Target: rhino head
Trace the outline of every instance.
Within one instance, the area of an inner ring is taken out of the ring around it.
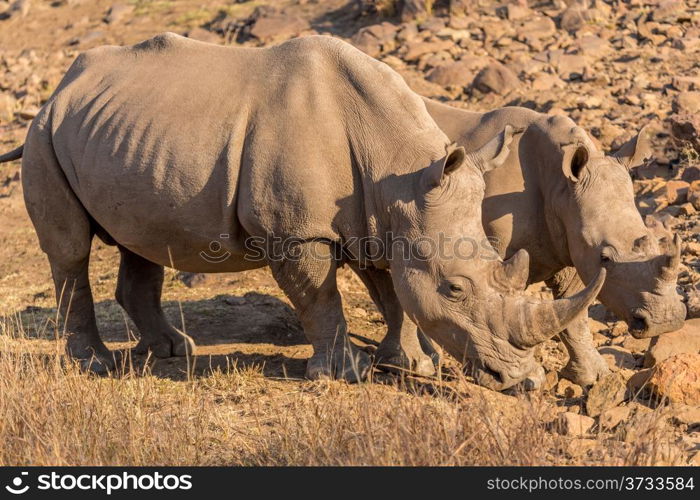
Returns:
[[[597,149],[586,132],[565,117],[549,117],[547,127],[530,126],[528,143],[536,148],[527,153],[531,156],[546,151],[555,152],[548,158],[539,159],[555,163],[549,171],[559,173],[549,178],[546,196],[548,205],[545,209],[550,227],[566,241],[571,259],[579,274],[585,280],[590,280],[602,269],[607,270],[607,277],[599,297],[603,304],[628,323],[630,334],[637,338],[651,337],[681,328],[686,315],[686,309],[676,289],[676,280],[680,263],[680,237],[671,235],[661,224],[645,225],[636,207],[630,169],[642,163],[650,150],[647,130],[643,130],[613,155],[607,156]]]
[[[450,146],[445,157],[416,173],[407,192],[405,186],[394,185],[390,187],[398,198],[391,206],[392,230],[406,238],[412,245],[410,256],[393,254],[390,266],[395,288],[405,311],[422,330],[460,361],[471,360],[485,376],[479,381],[492,388],[502,390],[524,379],[540,366],[534,362],[532,348],[560,331],[590,304],[598,293],[605,279],[605,270],[601,269],[585,290],[570,298],[551,301],[542,301],[524,293],[529,273],[529,255],[522,249],[505,262],[500,258],[485,234],[481,221],[481,207],[484,191],[483,173],[504,163],[515,132],[510,126],[476,152],[466,154],[463,148]]]

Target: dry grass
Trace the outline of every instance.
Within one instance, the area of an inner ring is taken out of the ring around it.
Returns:
[[[643,429],[638,422],[633,443],[625,443],[624,434],[591,436],[587,439],[568,439],[548,429],[557,410],[540,395],[512,397],[481,390],[462,381],[428,384],[406,381],[349,386],[336,382],[306,382],[265,378],[260,368],[214,370],[206,375],[178,380],[155,377],[148,369],[126,368],[120,377],[95,378],[81,372],[63,359],[61,341],[30,339],[23,335],[17,321],[10,318],[0,322],[0,460],[0,465],[329,465],[506,465],[569,464],[573,463],[626,464],[684,463],[678,451],[658,428],[664,417],[647,419]],[[55,352],[41,352],[33,347],[37,342],[49,345]]]

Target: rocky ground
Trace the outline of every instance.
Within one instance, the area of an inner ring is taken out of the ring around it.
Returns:
[[[654,130],[654,158],[633,172],[639,210],[681,234],[684,242],[679,287],[687,302],[690,317],[684,329],[653,341],[632,339],[624,325],[599,305],[591,306],[591,321],[597,346],[615,372],[589,390],[556,377],[567,357],[560,342],[546,342],[538,352],[549,374],[543,397],[553,411],[541,422],[548,430],[569,437],[566,453],[571,463],[594,463],[595,449],[601,439],[630,444],[642,434],[664,436],[665,450],[653,463],[700,463],[700,113],[700,9],[697,1],[669,0],[513,2],[473,1],[355,0],[197,1],[137,0],[116,4],[112,0],[0,1],[0,152],[21,144],[29,124],[78,52],[96,45],[134,43],[166,29],[211,43],[266,46],[295,36],[322,33],[342,37],[399,71],[415,91],[468,109],[485,110],[506,105],[523,106],[543,112],[569,115],[595,138],[604,150],[613,150],[647,124]],[[199,375],[205,377],[212,365],[224,366],[233,361],[251,365],[264,364],[265,378],[300,378],[310,350],[286,301],[265,270],[228,276],[184,276],[171,273],[165,291],[168,314],[184,321],[202,349]],[[18,161],[0,169],[0,313],[18,316],[38,349],[49,349],[45,324],[55,313],[48,270],[22,205]],[[114,251],[97,243],[92,269],[102,331],[114,349],[129,345],[131,328],[112,299],[117,259]],[[340,279],[351,329],[363,343],[371,344],[381,338],[383,324],[358,280],[345,271]],[[162,361],[155,373],[166,375],[183,370],[180,361]]]

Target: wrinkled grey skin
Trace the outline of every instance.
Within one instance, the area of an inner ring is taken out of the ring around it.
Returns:
[[[487,243],[483,248],[491,258],[452,260],[451,255],[404,259],[387,255],[365,258],[351,243],[341,260],[334,250],[358,237],[403,237],[412,245],[439,231],[454,241],[467,236],[479,242],[485,238],[480,219],[484,172],[499,165],[507,158],[514,131],[508,127],[472,154],[453,146],[431,119],[423,103],[394,71],[341,41],[324,37],[297,39],[267,50],[213,46],[167,33],[132,47],[101,47],[80,55],[32,124],[23,151],[8,153],[7,159],[23,153],[22,178],[27,208],[51,267],[68,333],[67,352],[97,372],[112,368],[115,360],[98,335],[88,277],[88,263],[92,236],[119,246],[122,256],[116,296],[142,334],[136,350],[161,356],[182,355],[193,349],[193,341],[166,322],[160,303],[164,265],[192,272],[233,272],[269,265],[276,280],[293,303],[315,352],[307,365],[307,376],[361,380],[370,368],[368,355],[348,342],[335,269],[347,261],[360,275],[387,320],[389,340],[379,349],[379,361],[397,359],[416,361],[410,368],[432,372],[432,359],[424,353],[409,316],[460,360],[471,355],[487,367],[514,342],[520,346],[537,343],[559,331],[586,308],[601,287],[605,273],[575,297],[549,302],[534,301],[521,293],[528,273],[528,254],[523,251],[504,264]],[[276,248],[281,240],[295,239],[294,253],[269,255],[263,261],[247,243],[252,236]],[[527,358],[515,366],[500,366],[504,382],[511,385],[540,370]],[[224,260],[201,256],[221,234]]]
[[[483,223],[487,234],[492,237],[501,256],[507,258],[520,249],[526,249],[531,258],[528,282],[546,281],[553,289],[556,297],[565,297],[582,289],[581,279],[587,283],[603,268],[607,270],[607,278],[599,297],[603,304],[628,323],[632,335],[638,338],[654,336],[681,328],[687,311],[676,289],[676,281],[680,259],[680,240],[660,226],[646,227],[634,203],[633,187],[628,170],[642,162],[649,152],[648,137],[643,131],[612,156],[606,156],[597,149],[583,129],[566,117],[545,115],[522,108],[508,107],[485,113],[470,112],[425,99],[428,111],[445,133],[468,151],[478,148],[497,130],[507,124],[526,129],[517,139],[503,168],[485,174],[486,192],[483,207]],[[608,372],[608,368],[593,346],[586,315],[582,314],[561,335],[569,351],[570,361],[562,374],[579,384],[589,385]]]

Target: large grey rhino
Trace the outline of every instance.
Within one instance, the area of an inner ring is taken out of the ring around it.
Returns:
[[[485,175],[486,190],[482,216],[486,232],[503,258],[509,258],[523,248],[531,255],[528,283],[546,281],[557,298],[571,296],[583,287],[581,279],[589,283],[602,268],[608,271],[599,299],[618,316],[628,323],[630,333],[637,338],[654,336],[681,328],[686,315],[686,309],[676,288],[681,247],[679,235],[673,236],[659,224],[646,227],[636,207],[629,169],[640,164],[649,152],[648,135],[643,131],[612,156],[607,156],[598,150],[585,131],[567,117],[547,115],[519,107],[507,107],[485,113],[471,112],[424,98],[428,112],[449,138],[468,151],[476,150],[507,123],[526,131],[516,138],[510,154],[502,167]],[[571,357],[562,374],[581,385],[589,385],[608,372],[608,367],[593,345],[587,315],[583,313],[560,334]]]
[[[432,372],[432,360],[422,350],[409,317],[457,358],[488,356],[510,342],[533,345],[555,334],[586,309],[604,283],[604,271],[578,296],[555,301],[537,301],[523,294],[529,261],[523,250],[504,263],[485,239],[480,215],[484,172],[504,162],[515,131],[507,126],[471,155],[454,146],[429,116],[422,101],[393,70],[343,42],[325,36],[296,39],[273,48],[253,49],[215,46],[166,33],[131,47],[101,47],[80,55],[32,123],[23,147],[0,158],[3,162],[23,155],[22,178],[26,205],[44,251],[48,256],[68,333],[67,351],[87,368],[100,372],[113,366],[114,359],[98,335],[88,275],[91,240],[95,235],[120,248],[121,260],[116,297],[141,332],[137,352],[151,351],[157,356],[185,355],[193,341],[167,322],[160,305],[164,266],[195,272],[234,272],[269,265],[275,278],[295,306],[314,353],[307,366],[307,377],[363,378],[371,364],[367,354],[349,342],[336,280],[336,268],[347,261],[361,276],[386,319],[390,338],[400,338],[400,343],[386,342],[380,351],[385,359],[407,357],[417,371]],[[431,242],[476,240],[483,255],[461,256],[454,245],[436,253]],[[502,369],[509,385],[527,378],[536,366],[528,359]],[[365,252],[359,239],[393,247],[395,240],[409,245],[411,252]],[[203,254],[218,239],[226,259],[204,258]]]

